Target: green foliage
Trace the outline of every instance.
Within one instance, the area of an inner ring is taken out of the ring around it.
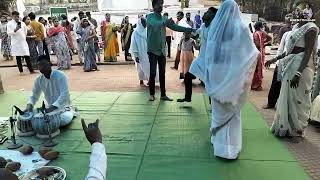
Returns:
[[[16,0],[2,0],[0,4],[0,12],[5,12],[9,11],[10,7],[12,7],[14,5],[15,1]]]

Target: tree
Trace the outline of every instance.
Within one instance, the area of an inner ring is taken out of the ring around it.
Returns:
[[[2,0],[2,2],[0,4],[0,11],[1,15],[3,13],[7,13],[11,10],[9,9],[14,6],[16,0]]]

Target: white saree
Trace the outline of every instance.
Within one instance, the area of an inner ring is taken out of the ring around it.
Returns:
[[[211,139],[213,146],[213,152],[215,156],[221,157],[227,159],[236,159],[241,151],[242,147],[241,111],[242,106],[246,100],[247,86],[250,81],[250,75],[256,64],[257,57],[259,53],[253,42],[252,35],[247,25],[242,22],[241,13],[237,4],[234,0],[224,0],[210,26],[207,35],[206,47],[205,52],[201,48],[199,58],[195,60],[189,71],[204,81],[206,90],[212,101],[212,121],[210,129],[212,134]],[[202,51],[205,56],[201,56]]]
[[[150,65],[149,58],[147,52],[147,32],[145,26],[144,28],[141,22],[141,19],[139,19],[137,25],[137,27],[134,31],[131,38],[131,43],[129,51],[131,55],[135,58],[139,58],[139,63],[135,62],[135,63],[138,73],[139,80],[144,80],[149,81],[150,73]],[[157,69],[156,78],[156,82],[159,82],[159,72]]]
[[[297,44],[305,41],[305,34],[311,30],[319,31],[318,27],[313,23],[308,23],[298,28],[298,27],[292,30],[291,36],[286,44],[287,56],[280,60],[279,61],[279,68],[281,75],[281,82],[282,80],[280,95],[278,101],[277,100],[276,112],[273,123],[271,127],[271,132],[275,135],[280,137],[289,136],[304,136],[304,130],[308,124],[309,117],[310,113],[311,103],[311,92],[313,80],[314,72],[314,63],[313,59],[315,54],[313,53],[307,67],[303,70],[302,75],[297,88],[291,88],[290,85],[292,79],[295,75],[304,57],[304,52],[296,54],[291,54],[294,48]],[[316,51],[316,45],[315,48]]]

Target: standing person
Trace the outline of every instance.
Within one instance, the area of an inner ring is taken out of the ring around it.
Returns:
[[[53,25],[53,22],[52,17],[48,17],[48,24],[46,24],[50,27],[54,26]]]
[[[29,17],[27,16],[26,15],[23,19],[23,21],[25,24],[27,28],[27,34],[26,39],[28,44],[30,56],[30,59],[33,69],[37,69],[37,63],[38,55],[36,43],[35,37],[36,38],[35,32],[32,27],[30,23],[31,21]]]
[[[150,101],[155,101],[155,79],[157,70],[157,64],[159,67],[159,74],[161,94],[161,100],[166,101],[171,101],[173,100],[166,95],[165,82],[165,76],[166,60],[165,56],[166,52],[165,39],[165,28],[168,27],[173,30],[183,32],[191,32],[194,30],[190,28],[179,27],[181,26],[176,25],[172,19],[167,19],[162,17],[161,13],[163,9],[163,5],[164,1],[162,0],[152,0],[152,4],[154,12],[147,16],[147,32],[148,52],[150,64],[150,77],[149,81]]]
[[[107,13],[105,17],[106,18],[101,24],[101,31],[102,39],[104,42],[104,61],[107,62],[116,62],[117,60],[117,56],[119,52],[119,49],[117,35],[118,27],[113,23],[111,23],[111,17],[109,13]]]
[[[186,23],[192,28],[194,28],[194,23],[191,19],[191,14],[192,13],[188,12],[186,14]]]
[[[131,54],[129,52],[131,41],[131,37],[133,32],[133,28],[131,23],[129,22],[129,18],[130,17],[126,16],[123,23],[121,31],[121,39],[122,49],[125,53],[125,61],[132,61]]]
[[[30,14],[28,15],[31,21],[30,24],[33,29],[35,32],[36,37],[35,39],[38,52],[39,55],[43,55],[44,54],[43,43],[43,42],[45,38],[45,34],[43,26],[39,21],[38,23],[35,19],[36,17],[35,13],[31,12],[32,13],[28,13]]]
[[[30,73],[34,73],[30,60],[30,56],[28,44],[26,40],[27,33],[27,29],[26,25],[22,22],[20,20],[19,16],[19,12],[13,10],[12,15],[12,19],[7,25],[7,32],[8,34],[11,38],[11,55],[16,57],[18,69],[21,74],[23,73],[22,58],[24,58]]]
[[[71,33],[72,29],[72,25],[68,20],[67,16],[65,15],[61,15],[62,21],[61,25],[63,26],[61,27],[64,27],[66,38],[68,45],[69,48],[71,52],[75,52],[74,51],[74,45]],[[72,53],[71,54],[72,57]]]
[[[183,33],[176,32],[175,35],[175,46],[177,47],[177,51],[175,60],[174,65],[171,69],[178,70],[179,65],[180,61],[180,57],[181,51],[179,45],[180,47],[181,38],[182,40]],[[181,11],[179,11],[176,16],[177,16],[177,19],[176,24],[179,25],[179,24],[182,20],[184,17],[184,13]]]
[[[98,24],[96,20],[93,18],[92,17],[90,12],[86,12],[86,17],[89,22],[93,25],[95,29],[98,28]]]
[[[285,33],[292,30],[292,24],[291,19],[293,18],[289,15],[288,14],[285,18],[285,25],[280,28],[279,33],[279,38],[281,41],[283,34],[284,36],[284,32]]]
[[[303,9],[303,14],[309,19],[311,19],[313,17],[313,13],[312,9],[311,9],[309,4],[306,4],[304,11]]]
[[[96,33],[94,29],[91,27],[89,22],[88,19],[84,18],[83,17],[81,24],[81,28],[78,29],[77,32],[81,36],[80,43],[81,41],[81,46],[84,50],[84,68],[83,68],[85,72],[89,72],[91,71],[98,70],[96,63],[96,57],[94,45],[94,37],[96,37]]]
[[[191,102],[192,94],[192,80],[194,76],[189,71],[189,69],[192,63],[194,56],[194,49],[200,50],[199,49],[199,47],[198,47],[193,39],[191,39],[191,33],[184,33],[184,38],[181,43],[181,58],[182,71],[184,75],[185,91],[185,98],[181,99],[178,99],[177,102]]]
[[[201,83],[200,85],[204,86],[205,87],[204,81],[205,63],[206,51],[208,35],[209,27],[216,14],[218,10],[216,9],[211,9],[204,13],[202,20],[204,22],[201,26],[197,31],[197,35],[198,33],[200,37],[200,48],[198,57],[192,62],[189,72],[191,73],[191,72],[200,79]],[[189,92],[193,90],[191,89],[187,89],[186,87],[185,91],[186,94],[191,93]],[[211,99],[209,96],[209,102],[211,106]]]
[[[273,39],[264,31],[263,30],[263,23],[261,22],[257,22],[254,27],[255,29],[255,31],[253,35],[255,45],[259,50],[260,52],[254,75],[252,82],[251,89],[251,90],[256,91],[261,91],[263,90],[262,85],[263,76],[263,72],[265,60],[265,46]]]
[[[71,68],[71,59],[69,49],[66,38],[64,28],[59,24],[59,20],[55,18],[54,17],[53,23],[54,21],[54,25],[53,27],[49,29],[48,35],[52,40],[55,46],[55,53],[57,57],[58,63],[57,61],[57,66],[59,70],[66,70]]]
[[[276,68],[275,68],[272,80],[272,82],[268,95],[268,103],[262,108],[267,109],[271,109],[275,108],[276,104],[280,94],[281,86],[281,78],[280,73],[281,73],[279,69],[278,62],[276,64]],[[286,31],[282,37],[277,53],[277,57],[282,55],[282,54],[286,52],[285,46],[286,48],[286,42],[288,42],[290,37],[291,37],[291,31],[288,32],[287,33]]]
[[[0,20],[1,22],[0,27],[0,31],[1,47],[1,52],[3,55],[5,61],[7,61],[11,59],[11,53],[10,55],[11,47],[11,40],[9,35],[8,37],[7,30],[7,22],[8,24],[7,17],[4,15],[2,15]]]
[[[48,22],[45,26],[47,37],[45,40],[46,43],[48,48],[49,56],[49,58],[51,54],[52,55],[54,50],[54,46],[52,42],[51,41],[51,40],[48,36],[48,32],[51,27],[53,26],[52,19],[51,17],[48,17]]]
[[[47,21],[42,17],[39,17],[38,23],[39,21],[42,25],[43,31],[44,29],[44,33],[43,48],[44,52],[47,57],[47,58],[50,62],[50,53],[48,45],[50,43],[46,42],[48,41],[47,32],[47,28],[46,28],[48,25]]]
[[[148,52],[147,43],[147,32],[146,28],[147,24],[146,25],[146,20],[144,17],[140,17],[137,24],[137,28],[134,31],[132,35],[131,43],[129,52],[132,54],[135,59],[136,65],[137,71],[138,69],[138,74],[140,82],[140,86],[144,86],[144,80],[149,81],[150,75],[150,64],[148,55],[147,50]],[[157,70],[156,81],[159,81],[159,74]]]
[[[79,18],[77,18],[74,22],[73,30],[75,34],[76,38],[78,52],[78,56],[79,58],[80,64],[82,64],[84,60],[84,53],[82,48],[81,50],[81,45],[80,41],[81,37],[80,35],[76,33],[78,29],[79,28],[80,28],[81,21],[85,16],[84,12],[80,10],[78,14]]]
[[[276,105],[280,93],[281,85],[280,74],[279,70],[278,63],[276,63],[276,68],[275,68],[272,80],[272,82],[268,95],[268,100],[267,105],[263,106],[264,109],[274,109]],[[291,33],[291,21],[287,15],[286,19],[286,23],[288,21],[290,21],[290,25],[289,27],[289,23],[285,26],[280,29],[280,33],[281,41],[276,55],[279,56],[286,52],[285,47],[290,37]],[[281,33],[284,32],[283,34]]]
[[[199,10],[195,17],[194,24],[195,24],[195,28],[198,29],[201,27],[202,22],[200,14],[201,14],[200,11],[201,10]]]
[[[171,58],[171,44],[173,39],[174,41],[173,35],[173,31],[169,28],[166,27],[166,42],[168,50],[167,51],[167,57],[170,58]],[[167,18],[169,17],[168,13],[164,13],[164,14],[163,16]]]
[[[197,61],[196,66],[192,65],[191,73],[200,77],[204,80],[206,90],[212,101],[212,119],[210,131],[212,135],[211,142],[213,145],[214,155],[221,158],[234,160],[237,159],[242,147],[241,109],[245,103],[247,91],[247,85],[250,80],[249,75],[255,64],[259,53],[253,42],[251,33],[247,25],[242,22],[240,9],[237,3],[233,0],[225,0],[220,7],[214,19],[209,28],[205,57],[205,61]]]
[[[282,137],[290,137],[294,143],[300,142],[304,136],[304,131],[308,124],[311,105],[311,91],[314,75],[317,49],[316,42],[319,31],[319,28],[312,22],[308,22],[308,17],[306,14],[300,13],[296,18],[300,20],[297,26],[291,31],[291,37],[286,44],[286,52],[274,59],[266,63],[267,66],[279,59],[279,67],[282,71],[280,96],[279,97],[276,108],[276,113],[274,117],[274,121],[271,127],[271,131],[275,136]]]
[[[101,62],[100,54],[99,40],[98,36],[95,36],[94,39],[94,46],[96,55],[99,63]],[[95,19],[93,19],[90,12],[86,12],[87,19],[88,19],[90,23],[94,26],[95,33],[97,34],[98,23],[97,22]]]

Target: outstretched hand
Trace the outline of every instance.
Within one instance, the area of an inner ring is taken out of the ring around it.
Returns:
[[[88,141],[92,144],[96,142],[102,143],[102,136],[101,132],[99,128],[99,119],[97,119],[95,123],[91,123],[87,126],[84,120],[85,119],[81,119],[82,127],[86,137]]]
[[[277,59],[272,59],[267,61],[266,60],[265,67],[268,68],[269,68],[271,64],[273,64],[276,60]]]

